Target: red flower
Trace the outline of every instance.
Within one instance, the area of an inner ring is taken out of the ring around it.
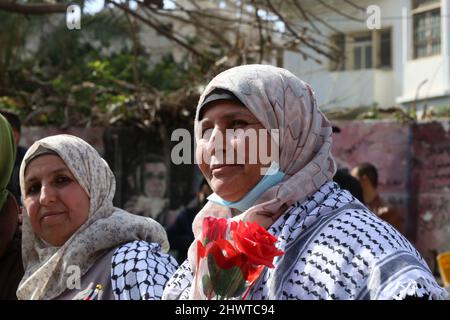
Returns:
[[[272,268],[274,267],[273,262],[274,257],[282,255],[284,252],[277,249],[274,244],[276,243],[277,239],[263,228],[254,222],[245,223],[239,220],[240,223],[232,222],[231,227],[231,231],[234,243],[237,249],[247,256],[249,263],[256,265],[264,265]]]
[[[203,218],[202,229],[202,236],[205,245],[210,242],[221,239],[225,239],[227,228],[227,220],[222,218],[220,219],[210,216]]]
[[[229,220],[222,218],[206,217],[203,221],[202,241],[197,241],[197,255],[196,286],[201,286],[201,291],[207,299],[215,298],[219,299],[239,297],[245,299],[251,288],[266,266],[273,267],[273,258],[284,253],[275,247],[277,239],[256,223],[230,222],[231,240],[227,235],[228,224]]]
[[[203,258],[212,255],[214,259],[218,266],[222,269],[229,269],[234,266],[240,267],[242,264],[243,257],[241,253],[235,249],[229,241],[222,239],[217,240],[207,244],[205,248],[200,241],[197,242],[197,246],[198,258]]]

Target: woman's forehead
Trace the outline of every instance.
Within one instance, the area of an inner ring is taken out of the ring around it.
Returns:
[[[44,175],[65,170],[70,171],[65,162],[61,158],[60,156],[52,154],[44,154],[36,157],[29,162],[25,170],[25,178],[32,178],[31,176],[37,175],[39,174]]]
[[[203,107],[203,116],[200,120],[206,119],[213,120],[219,117],[229,117],[237,115],[253,115],[251,111],[245,106],[241,103],[233,100],[219,100],[212,102],[207,105]]]

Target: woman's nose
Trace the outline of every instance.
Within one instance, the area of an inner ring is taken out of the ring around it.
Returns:
[[[209,138],[207,144],[207,151],[210,156],[214,155],[224,149],[224,142],[225,138],[223,132],[220,128],[216,127],[212,128],[214,129],[209,129],[211,130]]]
[[[47,184],[43,184],[41,188],[40,199],[39,199],[41,204],[43,205],[47,205],[53,202],[55,202],[56,198],[56,190],[52,186]]]

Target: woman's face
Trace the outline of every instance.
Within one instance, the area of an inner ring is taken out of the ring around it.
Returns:
[[[200,138],[197,143],[196,156],[200,169],[209,182],[214,192],[225,200],[234,202],[239,200],[255,186],[262,177],[261,172],[262,166],[259,156],[260,147],[268,148],[270,144],[270,138],[265,146],[259,145],[260,128],[266,131],[263,126],[246,107],[237,102],[230,100],[219,100],[209,104],[200,122]],[[227,129],[235,130],[241,129],[239,134],[226,134]],[[250,141],[251,131],[256,134],[257,141]],[[249,161],[252,157],[257,160]],[[230,159],[229,155],[233,155]]]
[[[145,179],[144,186],[144,191],[146,195],[151,197],[158,198],[163,198],[166,193],[167,185],[166,181],[167,171],[165,164],[162,162],[157,162],[153,163],[146,163],[144,168],[145,172],[144,181]]]
[[[30,219],[32,227],[37,236],[48,243],[54,246],[62,246],[88,218],[89,212],[89,197],[60,157],[56,155],[42,155],[31,161],[28,165],[25,172],[25,187],[24,204]]]

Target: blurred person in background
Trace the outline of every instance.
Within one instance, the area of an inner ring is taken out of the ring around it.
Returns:
[[[366,162],[353,167],[351,174],[358,179],[361,184],[363,191],[364,202],[369,209],[382,219],[394,226],[398,231],[403,232],[403,221],[398,211],[392,206],[386,203],[377,191],[378,183],[378,171],[373,164]]]
[[[14,196],[7,190],[7,186],[14,168],[14,163],[16,156],[16,145],[11,127],[6,119],[0,115],[0,300],[17,300],[16,291],[24,272],[22,264],[21,249],[21,236],[19,226],[19,206]]]
[[[21,163],[26,152],[26,148],[19,145],[21,137],[21,121],[18,115],[9,111],[5,110],[0,110],[0,114],[4,116],[11,126],[13,131],[14,139],[16,147],[16,154],[13,171],[12,175],[7,188],[14,196],[19,204],[22,204],[21,199],[19,179],[19,172]]]
[[[198,189],[195,199],[184,209],[178,214],[174,223],[169,226],[167,230],[169,242],[172,250],[174,250],[179,264],[181,264],[187,257],[187,252],[189,247],[194,240],[194,235],[192,229],[192,224],[195,217],[207,202],[207,197],[213,192],[206,179],[203,178]]]

